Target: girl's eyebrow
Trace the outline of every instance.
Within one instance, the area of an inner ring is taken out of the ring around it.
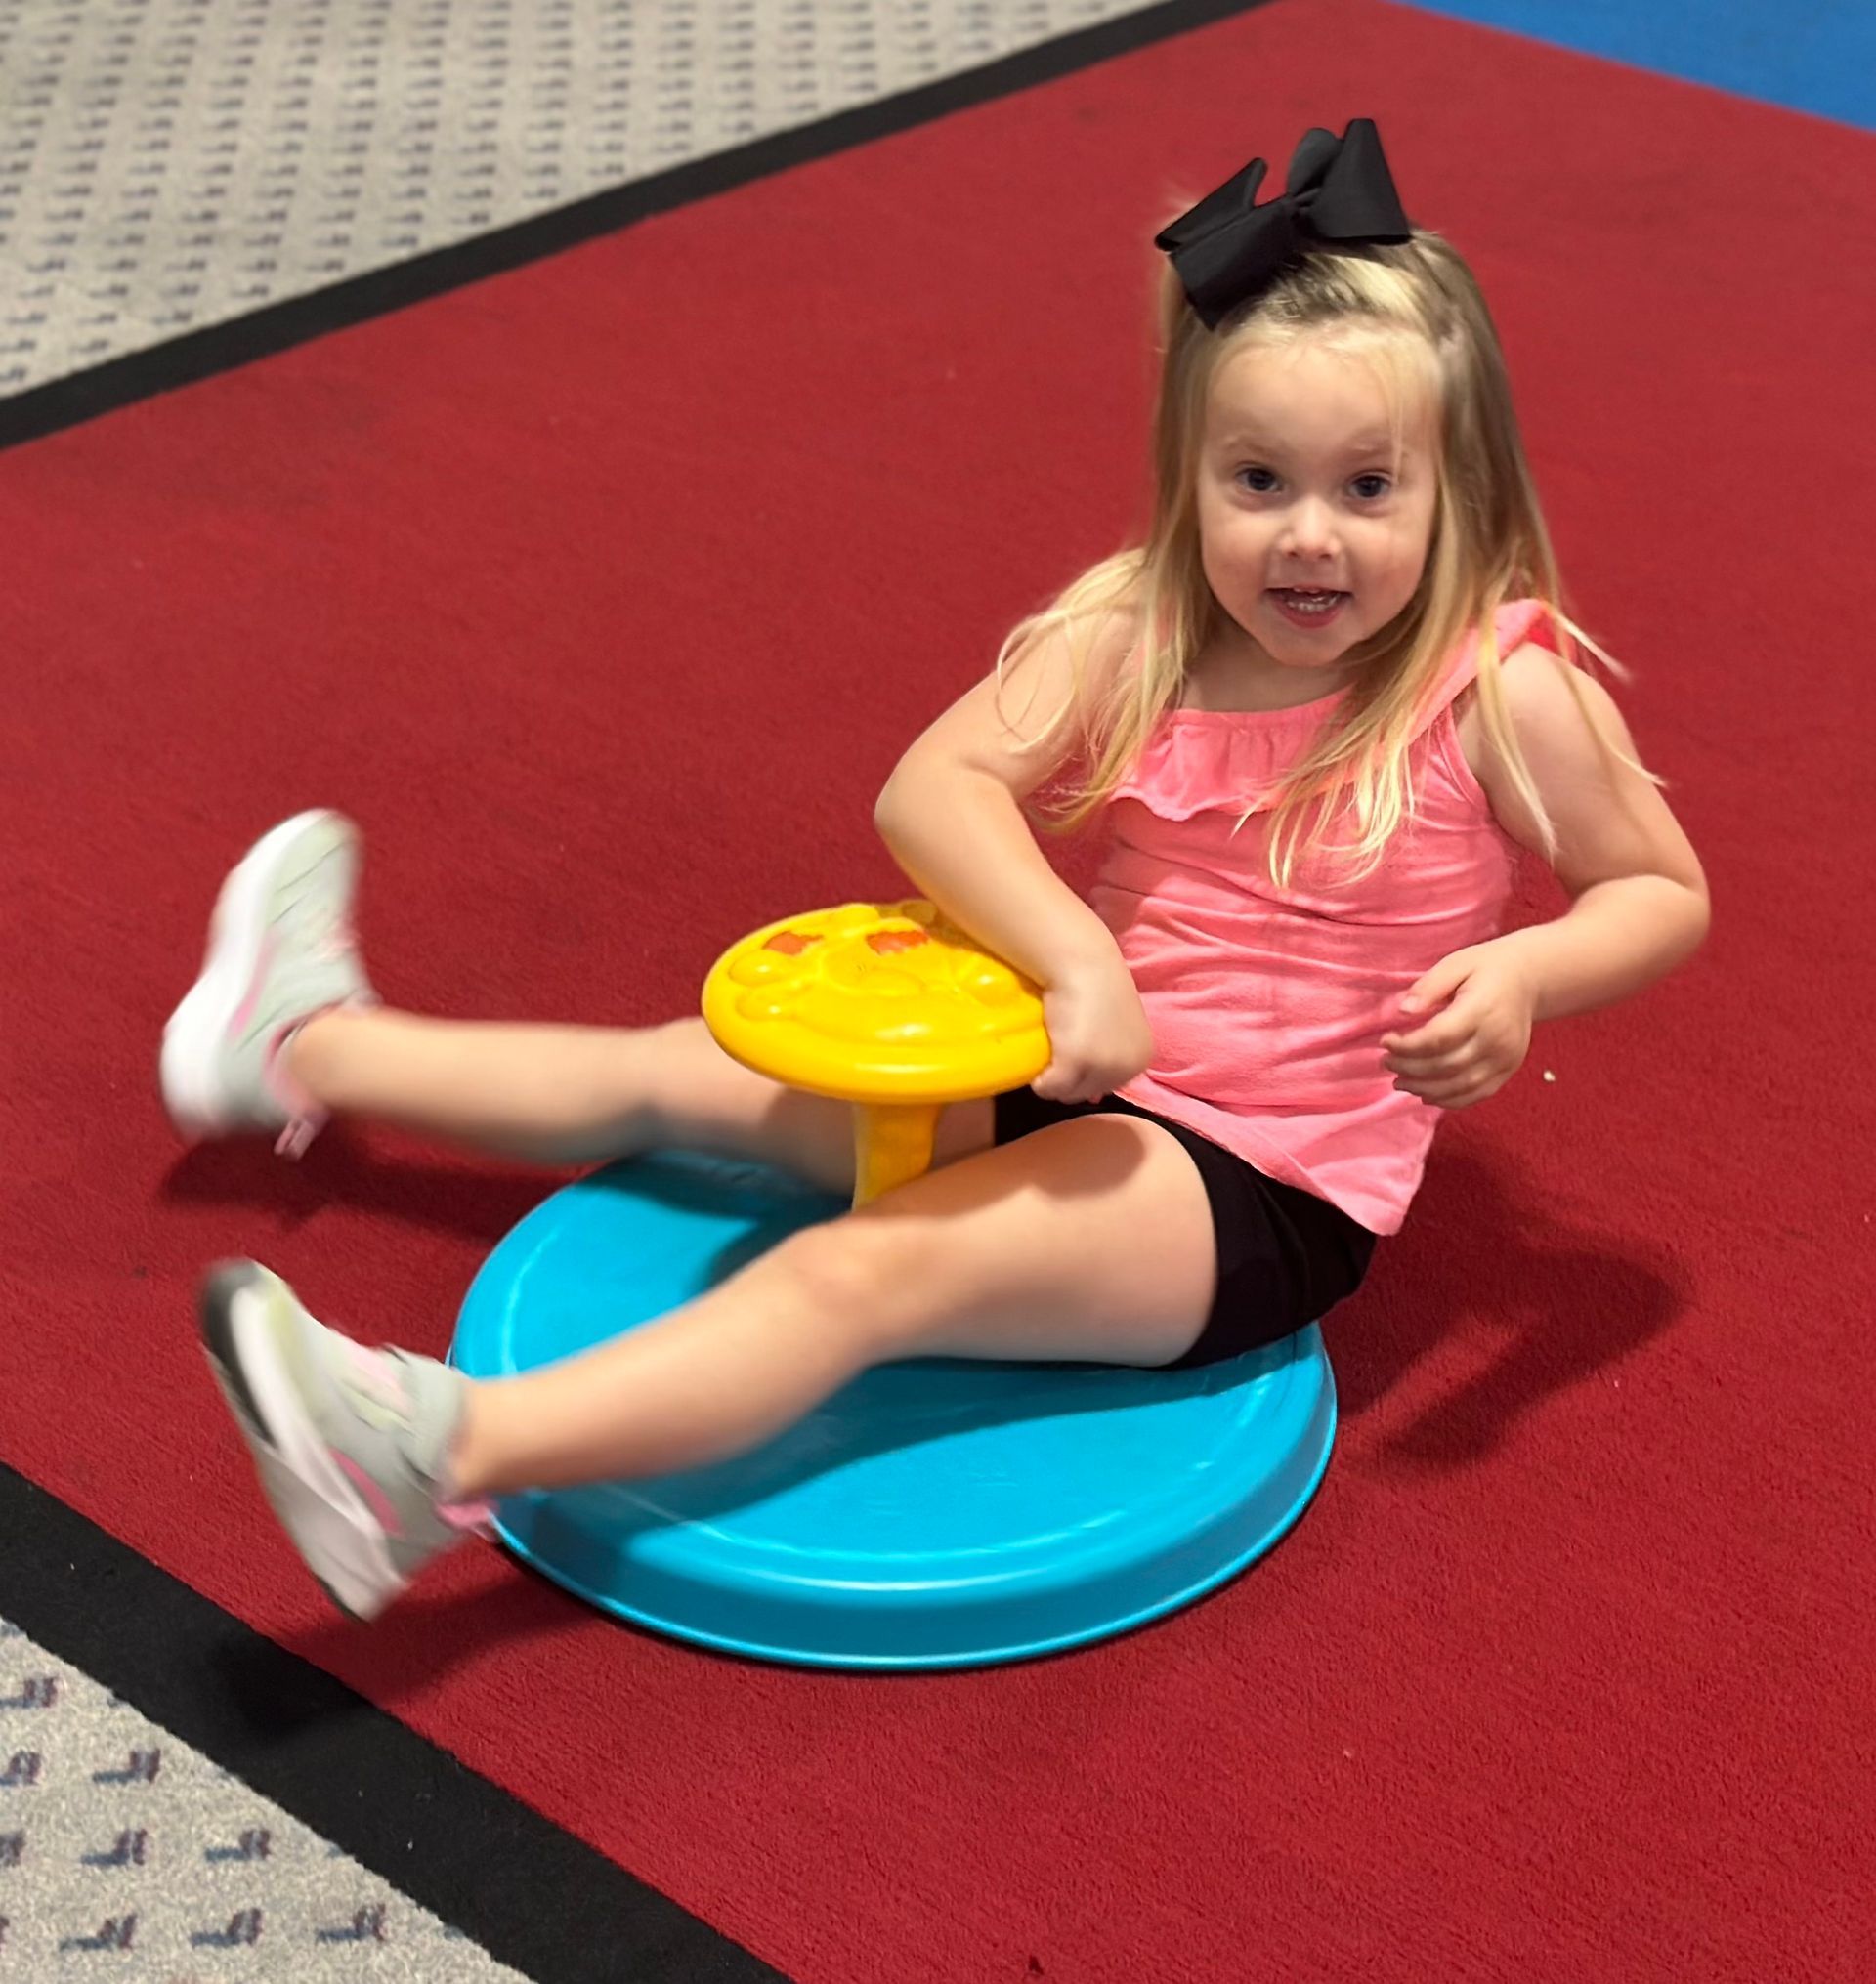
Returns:
[[[1336,450],[1337,454],[1348,457],[1365,456],[1409,457],[1415,452],[1402,438],[1389,430],[1373,430],[1354,437]],[[1229,452],[1268,453],[1282,452],[1263,437],[1249,429],[1235,428],[1226,431],[1220,438],[1219,446]]]

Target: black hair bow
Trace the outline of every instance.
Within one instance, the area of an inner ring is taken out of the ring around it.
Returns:
[[[1155,245],[1168,253],[1192,307],[1209,328],[1215,328],[1235,309],[1265,291],[1286,267],[1316,245],[1407,241],[1413,230],[1399,203],[1375,124],[1369,118],[1352,119],[1341,140],[1320,127],[1308,130],[1293,155],[1284,193],[1260,206],[1254,203],[1268,167],[1260,156],[1157,235]]]

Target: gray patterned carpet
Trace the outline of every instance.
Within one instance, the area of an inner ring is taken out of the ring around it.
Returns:
[[[0,398],[788,129],[929,83],[1110,18],[1144,11],[1122,0],[0,0]]]
[[[273,1804],[0,1619],[0,1977],[33,1980],[147,1979],[168,1984],[242,1984],[275,1977],[322,1984],[380,1979],[421,1984],[486,1984],[519,1977]]]

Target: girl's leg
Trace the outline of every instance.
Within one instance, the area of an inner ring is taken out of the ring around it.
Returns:
[[[192,1139],[256,1129],[279,1136],[281,1149],[301,1150],[328,1115],[341,1111],[545,1163],[586,1163],[671,1143],[778,1163],[837,1191],[852,1188],[852,1119],[846,1106],[796,1093],[749,1073],[717,1049],[700,1019],[652,1030],[465,1024],[419,1018],[379,1007],[359,952],[352,920],[362,850],[357,828],[338,815],[317,810],[285,822],[258,842],[223,884],[201,974],[166,1026],[160,1072],[164,1098],[177,1126]],[[941,1119],[934,1162],[943,1163],[991,1142],[992,1112],[988,1103],[953,1108]]]
[[[793,1090],[746,1070],[718,1047],[701,1018],[646,1029],[471,1023],[423,1018],[379,1008],[334,1010],[312,1019],[295,1034],[284,1056],[287,1076],[322,1112],[363,1118],[545,1164],[584,1164],[670,1146],[766,1161],[834,1191],[850,1191],[855,1177],[851,1107]],[[994,1110],[988,1101],[952,1107],[941,1117],[933,1163],[942,1165],[992,1142]]]
[[[1101,1116],[1070,1120],[927,1174],[857,1212],[797,1235],[697,1301],[572,1361],[513,1379],[472,1383],[424,1359],[365,1351],[314,1322],[277,1280],[252,1267],[227,1271],[210,1285],[203,1315],[211,1353],[275,1505],[314,1571],[354,1611],[368,1615],[390,1600],[424,1559],[451,1540],[450,1509],[484,1495],[692,1468],[741,1453],[775,1435],[871,1365],[922,1355],[1161,1365],[1195,1341],[1215,1291],[1215,1245],[1205,1188],[1187,1154],[1166,1130],[1134,1117]]]
[[[281,1056],[286,1075],[322,1110],[537,1161],[577,1162],[629,1153],[659,1140],[654,1114],[662,1070],[676,1062],[687,1069],[698,1090],[707,1083],[704,1068],[714,1043],[697,1040],[683,1025],[643,1030],[468,1022],[422,1017],[386,1009],[340,1009],[320,1014],[297,1031]],[[754,1121],[758,1099],[743,1097],[745,1117]]]
[[[916,1356],[1163,1365],[1194,1342],[1210,1309],[1215,1282],[1215,1246],[1208,1199],[1196,1168],[1173,1136],[1136,1117],[1105,1116],[1069,1120],[914,1182],[845,1218],[799,1233],[702,1298],[592,1351],[532,1374],[470,1387],[453,1458],[457,1489],[472,1496],[673,1471],[724,1459],[771,1438],[869,1366]]]

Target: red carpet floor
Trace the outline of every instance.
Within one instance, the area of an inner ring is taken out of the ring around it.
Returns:
[[[1289,3],[743,191],[53,439],[0,459],[9,599],[0,778],[5,1204],[0,1456],[232,1610],[336,1672],[807,1984],[995,1980],[1827,1979],[1863,1975],[1870,1936],[1872,1528],[1870,731],[1876,714],[1866,649],[1875,152],[1867,136],[1364,0]],[[1330,1331],[1346,1418],[1324,1494],[1276,1557],[1192,1613],[1107,1649],[1006,1672],[897,1682],[746,1668],[616,1630],[478,1550],[369,1633],[334,1624],[269,1526],[193,1346],[189,1292],[206,1258],[253,1250],[356,1330],[441,1347],[473,1267],[542,1183],[372,1134],[334,1134],[296,1171],[250,1148],[178,1153],[151,1095],[159,1023],[191,975],[218,873],[259,829],[316,801],[355,811],[373,839],[364,933],[386,994],[420,1009],[643,1021],[684,1008],[719,943],[788,907],[891,885],[868,810],[898,746],[984,664],[1005,623],[1129,529],[1139,485],[1147,234],[1180,196],[1351,111],[1379,117],[1411,206],[1471,252],[1494,299],[1580,611],[1640,672],[1627,706],[1713,870],[1719,921],[1698,965],[1641,1004],[1546,1032],[1514,1089],[1447,1131],[1414,1225]]]

